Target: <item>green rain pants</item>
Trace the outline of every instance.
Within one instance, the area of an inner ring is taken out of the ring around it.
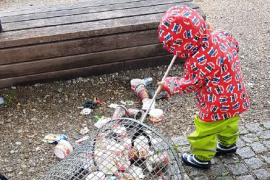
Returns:
[[[239,115],[225,120],[213,122],[206,122],[199,119],[198,115],[197,115],[194,120],[196,130],[188,136],[188,139],[191,145],[191,153],[193,153],[199,160],[204,161],[208,161],[212,159],[215,155],[216,153],[216,149],[217,141],[221,143],[222,145],[229,146],[235,144],[239,137],[240,131],[238,128]]]

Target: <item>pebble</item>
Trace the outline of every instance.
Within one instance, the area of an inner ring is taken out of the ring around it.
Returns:
[[[17,145],[21,145],[23,143],[19,142],[14,143]]]

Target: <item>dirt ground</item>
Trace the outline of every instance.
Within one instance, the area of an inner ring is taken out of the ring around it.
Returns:
[[[130,79],[137,78],[153,77],[153,85],[161,79],[166,70],[167,66],[163,66],[145,69],[127,71],[86,78],[79,78],[66,81],[57,81],[49,83],[31,85],[27,86],[19,86],[0,89],[0,96],[5,100],[5,104],[0,106],[0,172],[4,174],[11,180],[39,179],[54,165],[60,160],[53,154],[53,145],[42,142],[43,137],[50,133],[63,134],[67,135],[69,142],[74,145],[75,141],[83,136],[79,132],[82,128],[87,126],[90,130],[89,135],[96,130],[93,124],[97,121],[95,115],[109,117],[113,114],[113,109],[107,107],[112,103],[120,104],[121,100],[130,100],[135,102],[134,107],[141,108],[141,103],[134,93],[130,88]],[[252,122],[261,122],[270,118],[270,99],[269,85],[270,75],[270,30],[269,11],[270,5],[269,1],[258,0],[233,0],[229,1],[199,0],[195,0],[205,13],[208,21],[212,22],[214,26],[220,29],[225,29],[232,33],[238,40],[240,45],[240,58],[246,86],[250,98],[251,106],[248,111],[242,114],[240,124]],[[147,119],[146,123],[168,138],[179,135],[186,135],[192,131],[194,127],[192,119],[198,111],[193,94],[182,96],[176,96],[172,98],[157,101],[156,107],[163,109],[165,113],[165,118],[163,122],[158,124],[153,125]],[[94,98],[94,96],[107,103],[93,111],[90,115],[81,115],[80,111],[77,107]],[[8,1],[2,0],[0,5],[1,9],[14,8],[30,4],[34,6],[37,1],[25,0],[27,1]],[[183,75],[183,70],[182,64],[176,64],[169,75]],[[49,5],[50,1],[41,1]]]

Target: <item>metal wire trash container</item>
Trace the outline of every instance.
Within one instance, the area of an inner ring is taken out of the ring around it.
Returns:
[[[173,179],[171,180],[183,179],[183,176],[180,163],[177,155],[166,139],[155,130],[140,122],[129,118],[125,118],[121,119],[111,120],[91,135],[91,137],[80,146],[74,150],[71,154],[56,165],[45,175],[44,180],[95,180],[99,179],[122,180],[146,180]]]

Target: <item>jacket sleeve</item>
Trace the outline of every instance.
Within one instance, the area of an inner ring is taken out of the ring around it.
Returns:
[[[229,44],[230,42],[230,46],[234,47],[238,53],[239,51],[239,44],[236,39],[232,36],[232,34],[226,31],[222,30],[217,30],[211,33],[215,33],[219,34],[221,33],[227,37],[228,41]]]
[[[215,77],[215,73],[218,73],[220,68],[215,64],[216,58],[207,57],[206,53],[205,54],[197,55],[188,59],[185,64],[185,68],[183,77],[167,77],[165,80],[164,85],[164,89],[167,93],[171,95],[180,94],[184,94],[188,93],[195,92],[210,81]]]

